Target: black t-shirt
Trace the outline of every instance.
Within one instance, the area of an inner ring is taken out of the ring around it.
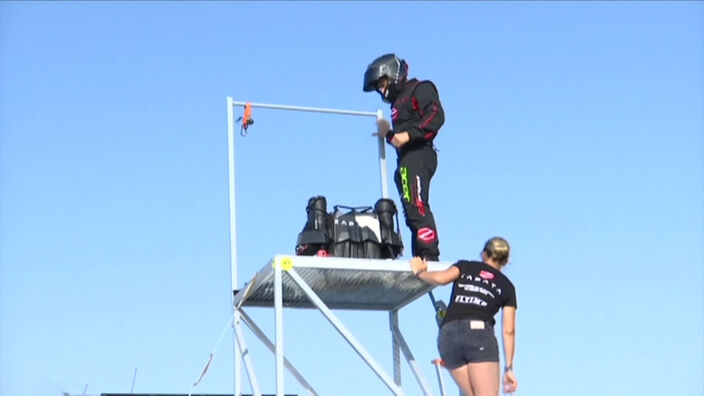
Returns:
[[[461,260],[454,264],[460,271],[460,276],[454,281],[451,296],[451,300],[443,324],[453,320],[466,319],[478,319],[489,321],[493,326],[495,322],[494,317],[500,308],[507,306],[517,307],[515,288],[511,281],[502,273],[489,265],[482,262]]]

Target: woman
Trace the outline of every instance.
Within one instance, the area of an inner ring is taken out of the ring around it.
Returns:
[[[508,263],[510,247],[505,239],[496,236],[487,241],[481,253],[482,262],[461,260],[444,271],[427,271],[427,261],[420,257],[411,258],[411,266],[414,274],[422,280],[435,285],[445,285],[453,281],[451,300],[438,335],[438,348],[445,365],[465,396],[473,396],[498,395],[500,379],[498,345],[493,329],[495,314],[502,308],[502,326],[504,357],[505,362],[503,383],[506,394],[517,390],[517,381],[513,371],[515,336],[516,295],[514,285],[500,270]]]

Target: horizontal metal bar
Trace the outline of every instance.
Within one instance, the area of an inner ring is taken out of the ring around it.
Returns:
[[[322,108],[308,107],[296,106],[282,105],[270,104],[252,103],[248,103],[252,107],[274,109],[298,111],[310,112],[327,113],[347,115],[351,115],[377,117],[377,112],[368,112]],[[248,102],[232,101],[233,106],[245,106]]]
[[[307,267],[305,268],[341,269],[367,271],[383,271],[406,272],[412,281],[424,283],[414,276],[411,271],[410,262],[406,260],[376,259],[337,257],[301,256],[287,254],[276,254],[270,261],[272,264],[278,260],[286,259],[290,260],[294,268]],[[453,265],[452,261],[433,262],[429,260],[428,265],[428,271],[437,271],[444,270]],[[271,270],[272,265],[268,263],[265,269],[267,273]],[[259,273],[255,277],[260,278]],[[264,268],[262,271],[263,276]]]

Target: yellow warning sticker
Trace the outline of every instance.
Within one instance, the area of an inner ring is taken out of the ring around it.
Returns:
[[[277,265],[281,267],[281,269],[287,271],[293,268],[293,260],[289,257],[284,257],[280,259],[279,259],[277,263],[274,264]]]

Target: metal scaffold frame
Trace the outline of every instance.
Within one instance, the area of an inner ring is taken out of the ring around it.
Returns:
[[[232,97],[227,97],[230,253],[233,316],[232,321],[234,349],[234,388],[236,396],[242,395],[241,374],[243,361],[253,394],[259,396],[261,392],[253,367],[242,329],[242,322],[275,354],[276,372],[276,396],[284,396],[284,368],[288,369],[310,396],[319,395],[283,354],[283,307],[313,307],[318,309],[383,382],[394,395],[405,395],[401,386],[400,355],[402,351],[425,396],[432,394],[398,326],[398,310],[402,307],[432,290],[433,286],[420,281],[412,275],[406,261],[276,255],[250,280],[242,290],[238,290],[235,188],[235,107],[262,108],[383,118],[383,111],[369,112],[242,102],[234,101]],[[389,312],[389,325],[392,338],[393,378],[389,376],[335,315],[331,309],[345,309],[372,310],[384,310]],[[353,278],[361,289],[367,284],[377,289],[388,287],[386,298],[374,299],[371,290],[357,295],[340,295],[317,284],[315,280],[322,273],[329,279],[336,276],[340,283]],[[275,313],[275,342],[270,341],[244,310],[248,306],[274,307]],[[380,137],[378,143],[381,188],[382,198],[388,198],[388,185],[385,146],[385,140]],[[447,268],[450,263],[429,263],[429,269],[436,270]],[[369,282],[359,282],[365,278]]]

